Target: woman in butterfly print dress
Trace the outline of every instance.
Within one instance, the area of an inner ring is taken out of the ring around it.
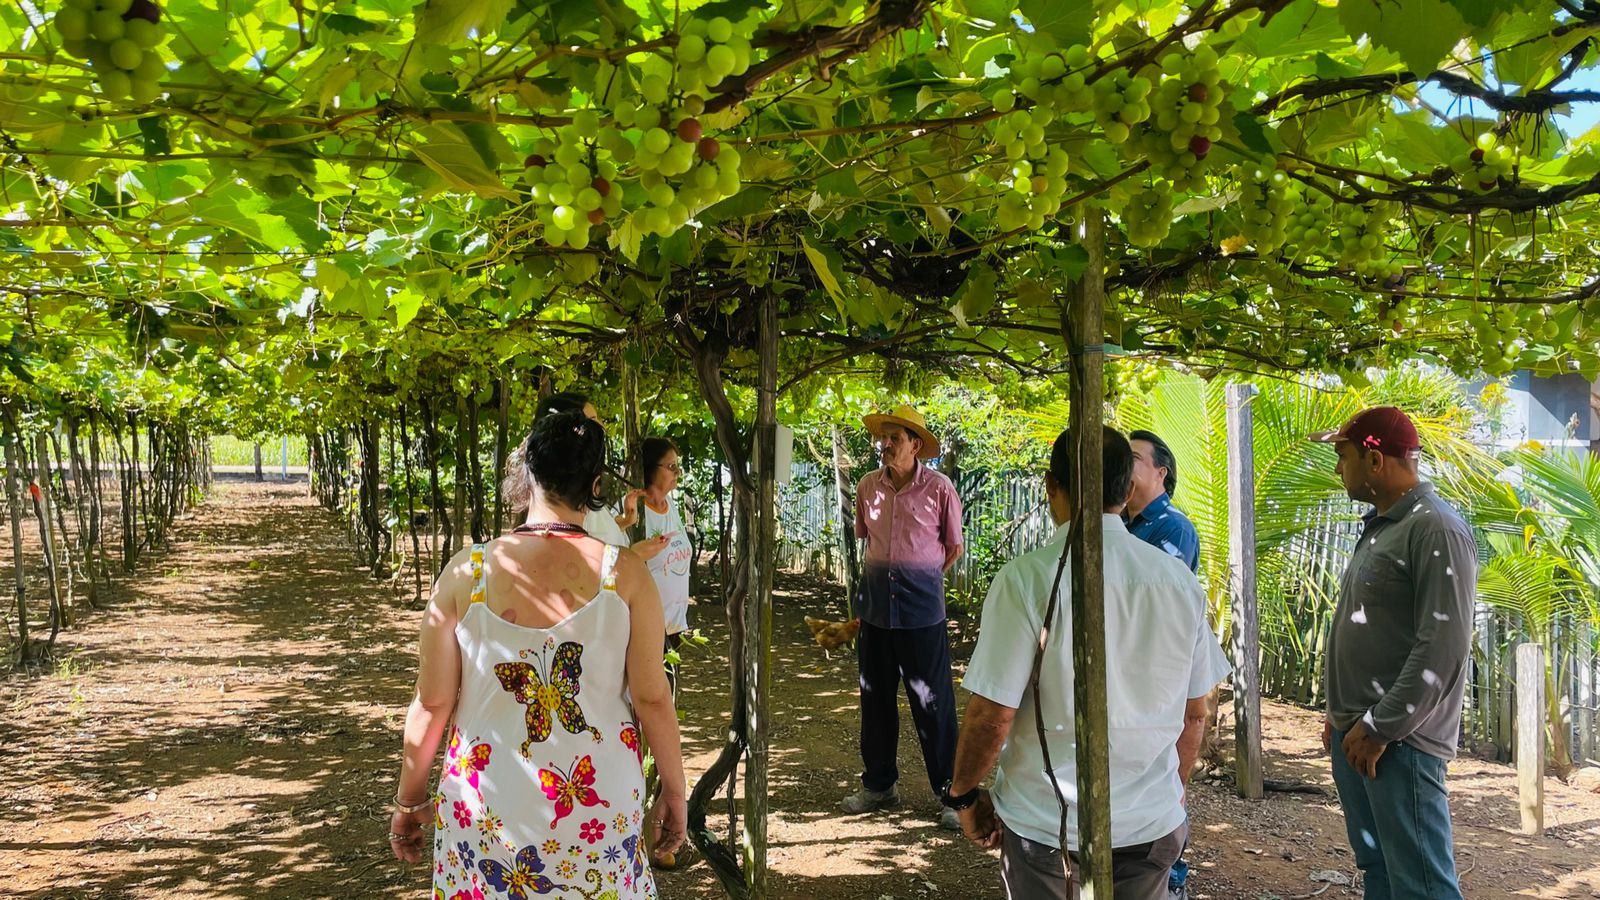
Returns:
[[[407,716],[402,766],[389,838],[398,858],[417,861],[424,853],[425,826],[433,827],[433,896],[444,900],[553,897],[617,900],[655,896],[647,850],[676,850],[686,826],[685,791],[676,719],[660,657],[663,616],[652,578],[643,562],[627,551],[605,546],[576,527],[595,498],[604,449],[601,426],[573,413],[540,419],[523,450],[535,487],[527,524],[508,536],[457,555],[438,581],[422,627],[417,692]],[[646,815],[644,811],[640,731],[652,747],[665,789]],[[431,763],[448,727],[448,742],[437,792],[428,792]]]

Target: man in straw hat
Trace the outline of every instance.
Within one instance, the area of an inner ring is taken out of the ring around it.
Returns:
[[[1393,406],[1362,411],[1338,430],[1312,435],[1311,440],[1335,444],[1338,474],[1351,500],[1372,505],[1345,572],[1326,650],[1327,715],[1324,737],[1357,866],[1364,872],[1365,900],[1460,900],[1445,779],[1447,762],[1456,755],[1470,645],[1478,552],[1471,529],[1418,473],[1419,438],[1411,418]]]
[[[863,771],[860,790],[843,799],[843,810],[856,815],[897,806],[898,683],[905,685],[931,788],[938,797],[952,775],[958,731],[944,600],[944,575],[962,553],[962,506],[950,479],[919,461],[939,456],[940,444],[916,409],[902,404],[891,415],[866,415],[863,422],[879,446],[882,466],[861,479],[856,494],[856,535],[866,538],[866,553],[855,605],[861,624],[858,640]],[[944,806],[939,824],[950,830],[960,830],[959,816]]]

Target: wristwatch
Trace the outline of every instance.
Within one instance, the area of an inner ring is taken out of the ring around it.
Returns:
[[[981,790],[978,786],[961,795],[952,796],[950,792],[953,781],[947,781],[943,786],[940,792],[940,799],[944,806],[957,811],[968,809],[976,803],[980,795]]]

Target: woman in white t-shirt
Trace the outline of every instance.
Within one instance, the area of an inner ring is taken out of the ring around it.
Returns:
[[[676,649],[681,641],[681,633],[687,630],[687,616],[690,597],[689,573],[693,548],[678,506],[672,495],[679,482],[681,471],[677,449],[669,439],[651,436],[641,442],[641,461],[645,479],[643,494],[644,543],[658,542],[661,550],[647,560],[659,592],[665,616],[668,649]]]

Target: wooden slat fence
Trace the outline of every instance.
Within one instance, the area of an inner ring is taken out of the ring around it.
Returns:
[[[1260,585],[1262,678],[1265,692],[1272,696],[1312,706],[1321,705],[1325,645],[1341,573],[1361,527],[1354,516],[1319,516],[1319,523],[1291,540],[1285,548],[1263,556]],[[1053,531],[1038,476],[1013,472],[967,471],[960,473],[957,487],[964,504],[964,532],[967,550],[948,583],[951,603],[976,615],[993,574],[1009,559],[1042,544]],[[1508,760],[1513,745],[1515,680],[1512,653],[1516,643],[1524,639],[1518,622],[1505,613],[1479,604],[1463,719],[1463,743],[1468,752]],[[797,463],[792,481],[779,489],[779,563],[783,568],[844,583],[838,502],[831,474],[812,463]],[[1566,675],[1572,754],[1578,765],[1600,761],[1600,635],[1582,623],[1559,631],[1559,646],[1546,651]],[[848,607],[842,586],[830,609],[817,613],[842,617]]]

